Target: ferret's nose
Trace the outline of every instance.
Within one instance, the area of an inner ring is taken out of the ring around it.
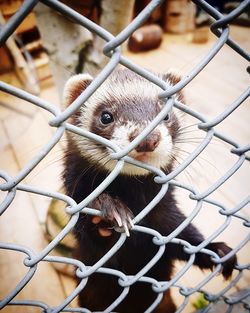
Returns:
[[[153,152],[159,144],[160,140],[160,133],[158,132],[152,132],[141,142],[135,147],[135,150],[138,152]],[[130,136],[130,141],[131,141],[137,136]]]

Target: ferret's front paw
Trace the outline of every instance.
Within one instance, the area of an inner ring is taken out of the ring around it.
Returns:
[[[106,237],[110,236],[112,233],[112,229],[121,232],[125,232],[128,237],[129,235],[129,230],[134,226],[132,221],[133,215],[130,209],[122,202],[119,199],[113,198],[109,195],[104,193],[98,197],[91,202],[90,205],[93,208],[102,211],[102,217],[97,217],[97,216],[92,219],[92,223],[97,224],[99,228],[99,232],[101,236]]]
[[[217,253],[220,258],[224,257],[226,255],[231,252],[232,249],[222,242],[214,242],[216,243],[211,243],[206,246],[206,248]],[[233,255],[231,258],[226,261],[222,263],[222,275],[223,275],[225,279],[229,279],[231,276],[234,268],[237,263],[237,259],[236,255]],[[211,261],[211,266],[207,266],[211,268],[216,264]]]

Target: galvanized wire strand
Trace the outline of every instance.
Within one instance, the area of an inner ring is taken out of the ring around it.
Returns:
[[[22,5],[18,11],[13,15],[6,25],[3,26],[2,24],[0,27],[0,46],[2,46],[8,38],[22,22],[27,16],[34,7],[39,1],[40,0],[26,0]]]
[[[217,21],[215,23],[211,25],[211,31],[218,37],[220,37],[222,33],[219,29],[223,27],[227,27],[228,23],[232,21],[250,5],[250,0],[245,0],[235,9],[229,14],[225,17],[219,12],[210,5],[210,4],[203,0],[193,0],[194,4],[195,3],[210,15],[214,17]],[[242,48],[239,45],[229,38],[228,38],[226,43],[234,50],[247,60],[250,61],[250,54]]]
[[[40,152],[35,155],[32,160],[30,160],[28,164],[13,178],[7,183],[5,183],[1,186],[1,190],[4,191],[8,190],[14,187],[26,177],[47,155],[58,142],[63,135],[65,130],[65,126],[63,125],[59,127],[58,127],[54,134],[52,136],[50,140],[40,151]]]
[[[24,288],[32,278],[34,275],[36,271],[37,267],[37,265],[33,266],[30,266],[27,273],[25,275],[12,291],[2,300],[0,302],[0,309],[4,308],[6,304],[7,304]],[[0,243],[0,249],[5,249],[14,251],[18,251],[24,253],[30,258],[32,258],[33,254],[33,252],[27,248],[23,246],[13,244],[9,243]]]

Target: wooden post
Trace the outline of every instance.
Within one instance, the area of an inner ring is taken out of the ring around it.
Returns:
[[[49,63],[50,69],[53,75],[54,81],[58,89],[60,96],[62,96],[64,86],[69,77],[76,73],[76,69],[79,63],[79,55],[87,45],[91,42],[93,37],[89,31],[83,27],[71,22],[64,16],[44,5],[40,3],[34,9],[36,16],[38,28],[41,35],[43,45],[45,48],[49,56]]]
[[[174,33],[185,33],[194,30],[195,24],[195,5],[189,0],[168,0],[166,3],[165,7],[164,26],[164,31]]]
[[[25,59],[12,36],[10,36],[6,42],[6,46],[10,52],[13,58],[15,66],[15,71],[18,77],[27,91],[31,92],[32,94],[36,94],[36,95],[40,93],[40,88],[37,80],[35,75],[33,70],[32,72],[32,68]],[[0,24],[3,25],[5,24],[5,20],[3,16],[1,10],[0,13]]]

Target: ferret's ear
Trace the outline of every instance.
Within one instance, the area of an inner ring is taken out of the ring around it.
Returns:
[[[174,85],[178,83],[181,79],[181,75],[175,70],[170,70],[165,74],[163,74],[163,79],[164,81],[168,81],[171,85]]]
[[[87,87],[92,82],[93,78],[88,74],[79,74],[74,76],[73,76],[69,79],[65,85],[63,95],[63,103],[64,107],[66,107],[70,105]]]
[[[174,86],[175,85],[179,82],[180,82],[182,78],[180,74],[175,70],[172,69],[167,72],[167,73],[162,75],[163,80],[169,83],[169,84]],[[182,91],[181,91],[177,93],[178,97],[177,99],[180,101],[185,104],[185,102],[186,102],[183,94]]]

